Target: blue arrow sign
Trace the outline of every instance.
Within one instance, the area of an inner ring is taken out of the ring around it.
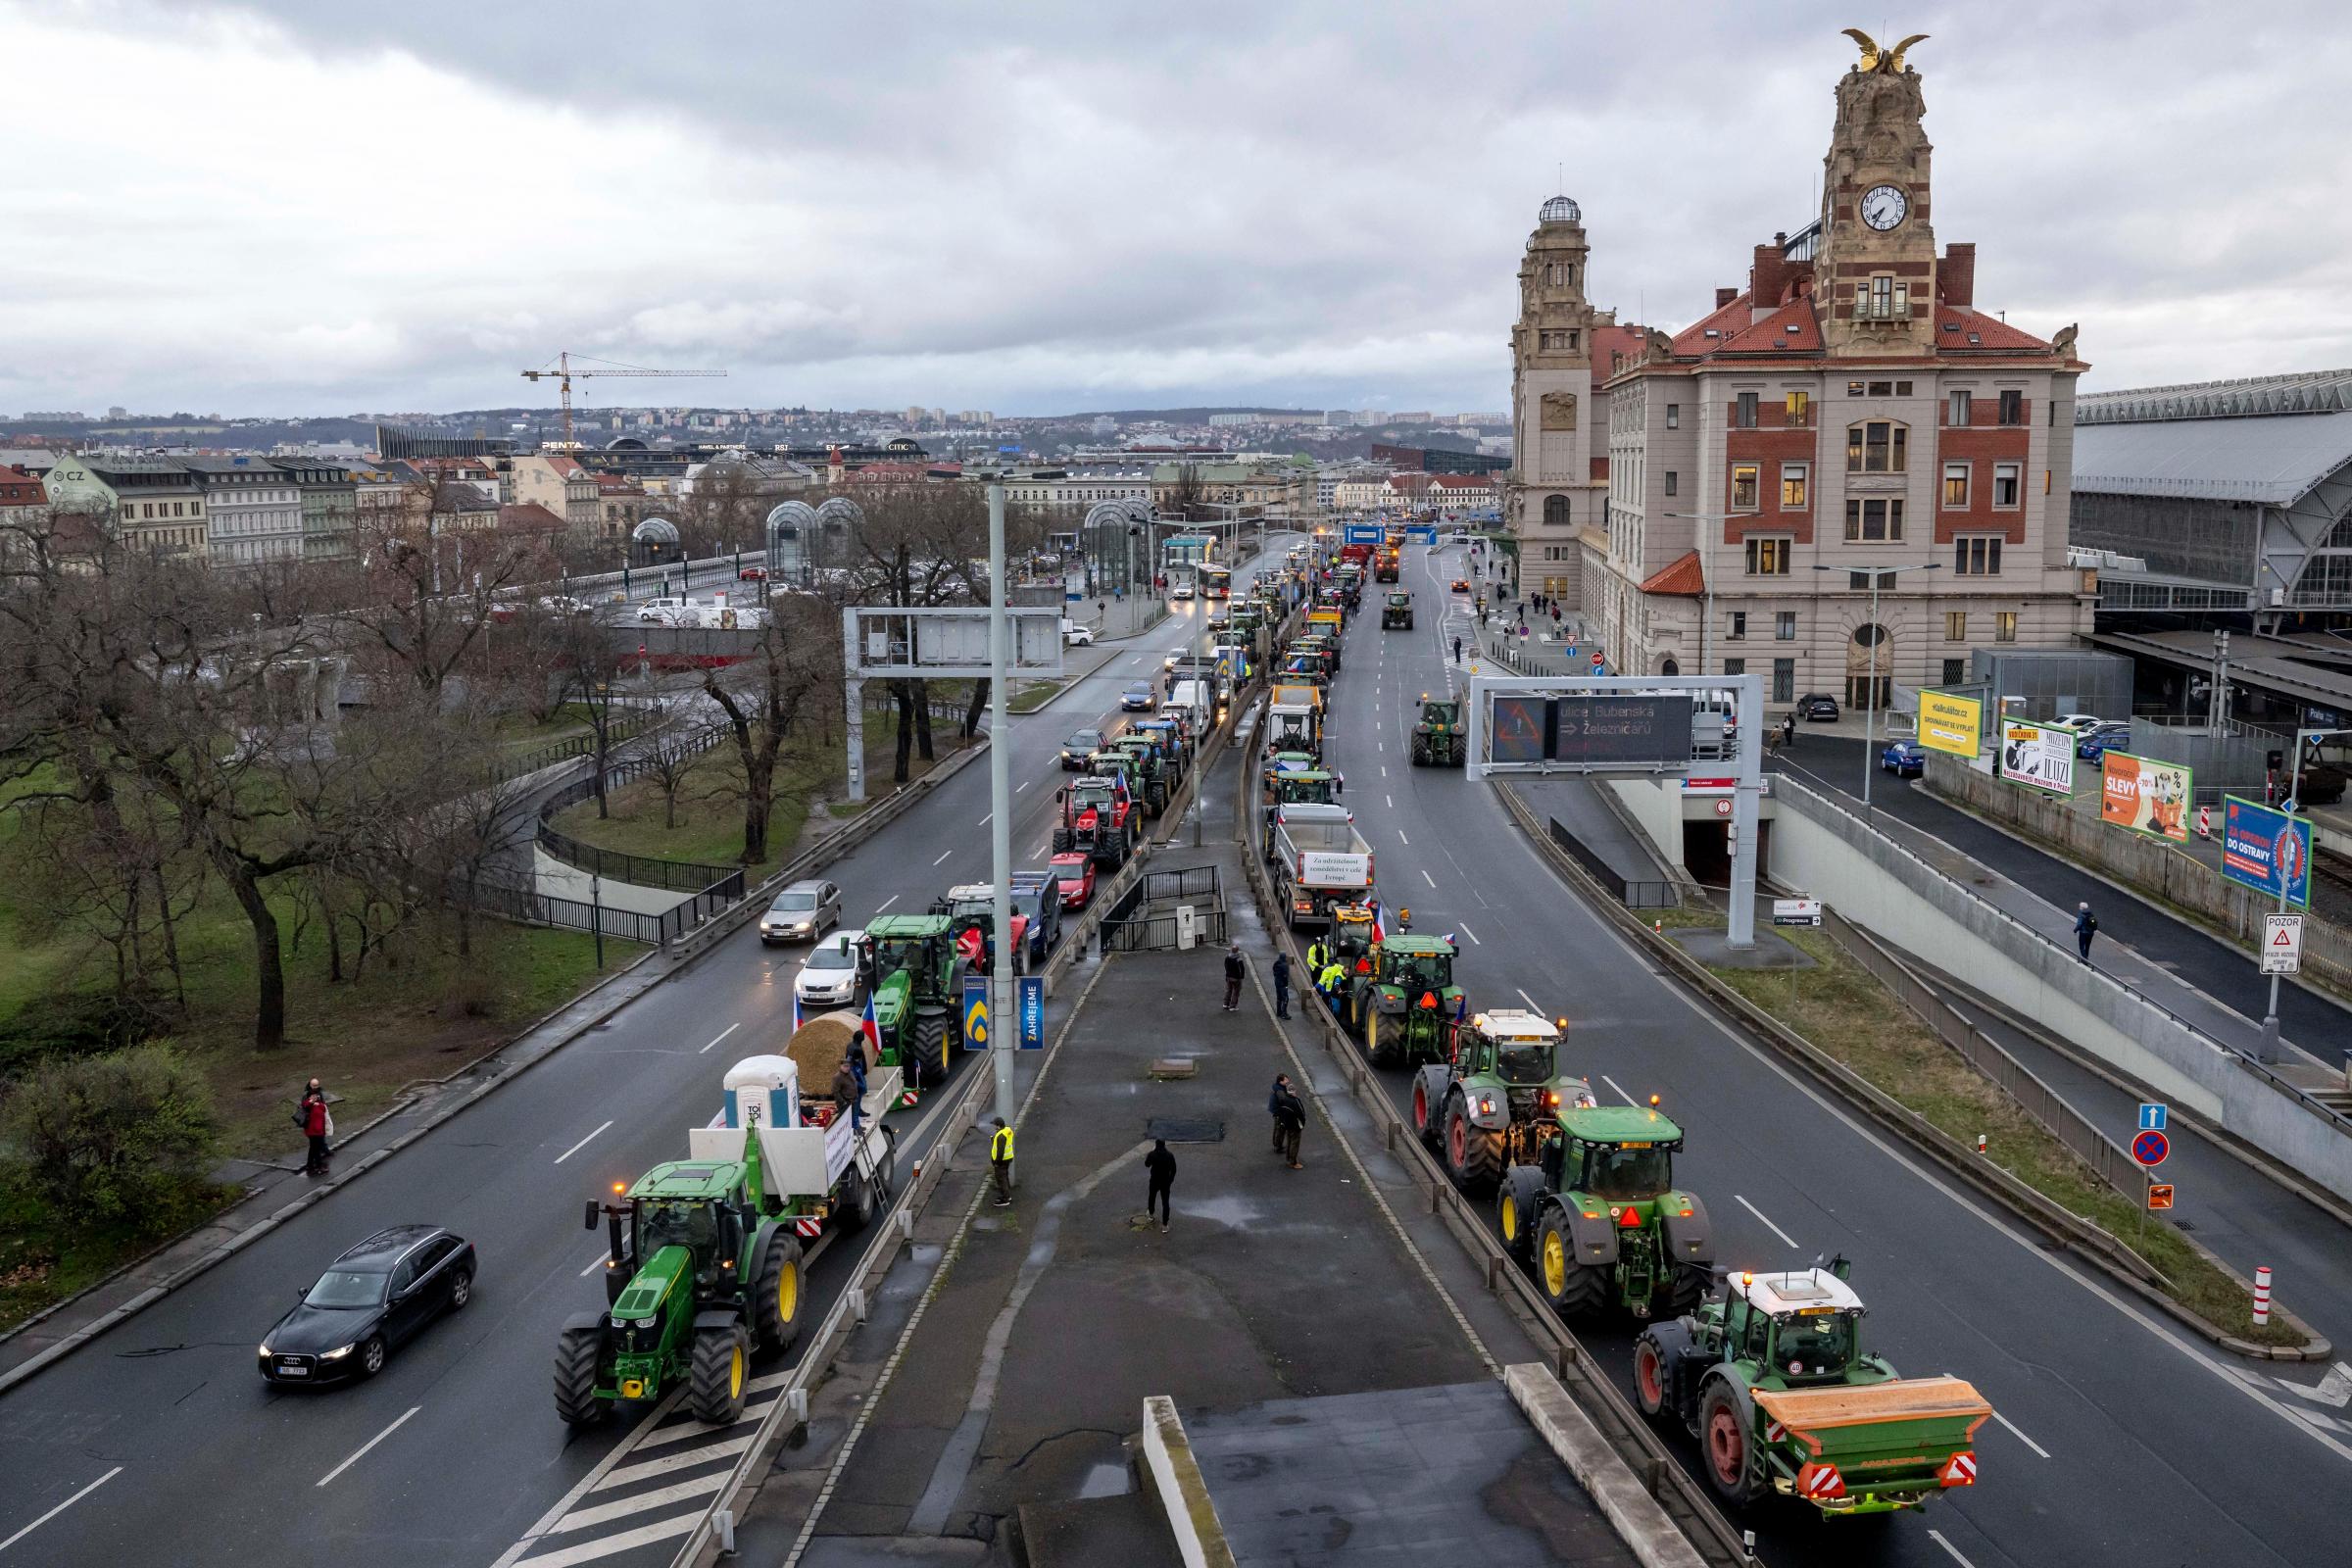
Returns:
[[[986,977],[967,974],[964,979],[962,1003],[964,1046],[965,1050],[987,1050],[989,1041],[989,1026],[988,982]]]
[[[2169,1105],[2159,1102],[2141,1102],[2138,1107],[2138,1128],[2143,1131],[2164,1131],[2168,1125]]]

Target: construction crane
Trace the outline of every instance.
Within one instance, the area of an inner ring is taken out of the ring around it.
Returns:
[[[679,371],[656,369],[580,357],[583,363],[597,368],[574,368],[571,355],[562,351],[551,366],[519,372],[523,377],[534,382],[550,378],[558,380],[561,397],[563,438],[566,452],[577,450],[573,436],[571,387],[574,378],[605,377],[726,377],[726,371]]]

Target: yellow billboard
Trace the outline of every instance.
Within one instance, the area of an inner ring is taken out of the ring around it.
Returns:
[[[1924,747],[1963,757],[1975,758],[1981,750],[1983,701],[1925,689],[1919,694],[1918,740]]]

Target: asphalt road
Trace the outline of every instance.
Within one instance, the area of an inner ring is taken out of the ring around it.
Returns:
[[[1415,631],[1381,632],[1374,612],[1357,616],[1334,694],[1329,760],[1347,776],[1346,799],[1374,847],[1383,901],[1410,906],[1416,933],[1454,933],[1472,1006],[1522,1003],[1570,1020],[1570,1058],[1607,1102],[1658,1095],[1689,1136],[1677,1172],[1707,1202],[1721,1266],[1800,1266],[1838,1250],[1855,1260],[1854,1285],[1872,1307],[1866,1336],[1905,1373],[1966,1376],[2000,1413],[1980,1435],[1981,1484],[1883,1525],[1818,1521],[1800,1506],[1775,1500],[1751,1514],[1764,1557],[1777,1565],[1828,1560],[1824,1547],[1852,1549],[1852,1560],[1939,1568],[2069,1563],[2332,1564],[2346,1560],[2344,1489],[2352,1480],[2352,1425],[2283,1389],[2279,1368],[2230,1357],[2178,1330],[1827,1101],[1672,984],[1556,879],[1492,796],[1454,770],[1410,767],[1405,743],[1420,694],[1447,684],[1446,643],[1467,617],[1447,589],[1458,556],[1408,550],[1405,576],[1420,609]],[[1579,1334],[1630,1388],[1631,1326]],[[1678,1433],[1673,1446],[1696,1468],[1695,1446]],[[2319,1370],[2295,1368],[2282,1378],[2317,1385]]]
[[[686,1130],[716,1110],[724,1065],[785,1040],[798,949],[763,949],[751,928],[397,1156],[0,1399],[0,1568],[10,1563],[246,1565],[284,1562],[488,1564],[500,1559],[626,1441],[630,1422],[573,1435],[557,1420],[550,1391],[556,1333],[570,1313],[602,1309],[601,1238],[581,1229],[580,1201],[684,1152]],[[481,1265],[472,1304],[426,1330],[367,1384],[316,1391],[270,1388],[254,1371],[260,1337],[334,1254],[374,1228],[411,1220],[444,1224],[475,1243]],[[976,763],[826,872],[846,889],[849,924],[888,910],[920,911],[946,886],[989,874],[989,769]],[[1010,731],[1015,861],[1042,860],[1052,821],[1059,740],[1084,723],[1115,726],[1119,687],[1192,637],[1196,602]],[[622,1543],[695,1505],[663,1498],[675,1473],[595,1492],[611,1514],[521,1559],[635,1565],[666,1560],[677,1537]],[[809,1265],[808,1323],[821,1319],[864,1238],[842,1238]],[[925,1149],[949,1101],[937,1094],[898,1117],[902,1169]],[[691,1436],[670,1426],[651,1440]]]

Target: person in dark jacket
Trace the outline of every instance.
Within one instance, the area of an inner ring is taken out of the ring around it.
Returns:
[[[314,1077],[309,1083],[298,1109],[297,1118],[308,1141],[308,1155],[305,1168],[305,1175],[319,1177],[329,1175],[329,1154],[328,1140],[331,1128],[331,1120],[320,1081]]]
[[[1277,1152],[1282,1152],[1284,1142],[1281,1118],[1281,1102],[1289,1090],[1290,1082],[1286,1074],[1278,1074],[1274,1080],[1269,1095],[1267,1108],[1272,1126],[1272,1150]]]
[[[830,1091],[836,1106],[836,1116],[848,1115],[854,1132],[862,1131],[861,1094],[846,1054],[832,1080]]]
[[[1281,1151],[1291,1170],[1303,1168],[1298,1156],[1305,1118],[1303,1102],[1285,1083],[1276,1100],[1276,1118],[1281,1140]]]
[[[1176,1160],[1163,1140],[1154,1140],[1154,1147],[1144,1161],[1148,1176],[1147,1218],[1156,1210],[1160,1229],[1164,1234],[1169,1228],[1170,1197],[1177,1166]]]
[[[1225,989],[1223,1010],[1237,1010],[1240,992],[1246,969],[1239,943],[1231,943],[1224,961]]]
[[[2079,961],[2087,964],[2088,955],[2097,926],[2097,919],[2085,900],[2080,903],[2074,925],[2079,951]]]
[[[1289,999],[1292,983],[1292,971],[1287,952],[1279,953],[1272,966],[1272,978],[1275,995],[1277,1018],[1287,1019],[1290,1015],[1288,1011]]]

